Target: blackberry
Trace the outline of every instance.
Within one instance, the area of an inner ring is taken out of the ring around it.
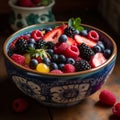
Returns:
[[[80,51],[80,56],[84,59],[88,61],[90,60],[91,56],[93,56],[95,54],[93,50],[87,45],[84,43],[82,43],[82,44],[78,46],[78,47]]]
[[[73,38],[76,33],[76,30],[72,27],[68,27],[64,30],[64,34],[66,34],[68,36]]]
[[[16,52],[20,54],[22,54],[26,52],[28,45],[27,41],[24,39],[20,39],[22,38],[18,39],[15,45]]]
[[[36,45],[36,49],[44,49],[46,46],[46,42],[44,40],[40,39],[41,40],[38,40]]]
[[[76,69],[77,72],[80,71],[88,70],[92,68],[91,67],[88,61],[81,59],[83,60],[77,60],[74,65]]]
[[[46,44],[47,49],[53,49],[53,48],[55,44],[56,43],[54,43],[50,41],[49,40]]]

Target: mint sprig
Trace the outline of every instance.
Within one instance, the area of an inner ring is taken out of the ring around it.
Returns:
[[[70,18],[68,21],[68,26],[72,26],[73,27],[77,30],[80,31],[84,30],[84,27],[81,26],[81,20],[78,16],[77,18]]]

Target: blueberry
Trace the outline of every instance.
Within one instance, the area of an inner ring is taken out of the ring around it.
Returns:
[[[75,65],[73,64],[75,64],[75,60],[72,58],[67,58],[66,64],[67,63]]]
[[[61,71],[62,70],[65,64],[61,63],[59,65],[58,63],[58,67]]]
[[[68,41],[67,40],[67,36],[64,34],[59,37],[59,41],[60,43]]]
[[[61,63],[65,63],[66,61],[66,57],[63,55],[59,55],[58,58],[58,62]]]
[[[49,66],[51,62],[49,58],[48,57],[44,57],[46,58],[43,58],[42,62]]]
[[[52,49],[47,49],[48,54],[51,56],[55,55],[54,54],[54,50]]]
[[[59,55],[55,54],[52,56],[53,61],[56,62],[58,61],[58,56]]]
[[[97,45],[93,47],[93,50],[96,54],[98,52],[102,52],[102,48],[98,45]]]
[[[85,29],[81,31],[80,33],[81,34],[79,35],[86,36],[88,35],[88,31]]]
[[[30,68],[35,69],[38,64],[38,61],[35,59],[31,59],[30,63],[29,67],[30,65]]]
[[[109,49],[105,49],[103,54],[106,59],[108,59],[109,58],[111,54],[111,50]]]
[[[102,41],[98,41],[97,45],[101,47],[102,51],[102,53],[105,49],[105,47]]]
[[[75,30],[74,29],[73,34],[80,34],[79,30]]]
[[[58,65],[54,62],[53,61],[50,65],[50,68],[51,70],[58,69]]]
[[[28,46],[28,48],[32,48],[35,49],[35,45],[33,43],[29,43]]]
[[[48,27],[43,30],[45,30],[45,34],[46,33],[52,30],[52,28],[50,27]]]
[[[35,39],[31,38],[29,39],[29,43],[37,44],[36,43]]]

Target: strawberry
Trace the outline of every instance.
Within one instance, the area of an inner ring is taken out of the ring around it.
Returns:
[[[32,30],[31,37],[35,39],[35,41],[37,41],[43,37],[43,33],[39,30],[34,30],[33,32]]]
[[[84,42],[85,43],[90,47],[92,48],[93,47],[98,43],[94,41],[92,41],[89,39],[85,37],[79,35],[75,35],[74,38],[77,43],[80,44]]]
[[[25,57],[23,55],[17,54],[14,53],[11,57],[12,60],[21,65],[23,65],[25,62]]]
[[[35,6],[31,0],[19,0],[18,2],[19,6],[26,7],[31,7]]]
[[[43,40],[48,41],[50,41],[54,43],[57,43],[59,38],[63,33],[63,29],[60,27],[58,27],[50,31],[44,35]]]
[[[90,62],[90,66],[91,64],[92,68],[95,68],[100,65],[104,63],[104,61],[105,63],[107,59],[106,59],[102,53],[96,53],[95,55],[91,57]]]
[[[72,38],[70,37],[66,37],[68,38],[67,43],[70,45],[77,45],[76,41]]]

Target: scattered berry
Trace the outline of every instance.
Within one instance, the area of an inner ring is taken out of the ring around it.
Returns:
[[[120,103],[116,103],[113,107],[112,110],[113,114],[117,116],[118,117],[120,117]]]
[[[113,106],[114,105],[116,101],[116,97],[113,92],[112,92],[108,90],[102,90],[99,96],[100,103],[101,101],[103,104]]]
[[[26,111],[28,107],[28,103],[25,99],[21,98],[16,98],[18,99],[13,100],[12,104],[12,108],[15,112],[19,112],[20,113],[25,111],[25,109]]]

